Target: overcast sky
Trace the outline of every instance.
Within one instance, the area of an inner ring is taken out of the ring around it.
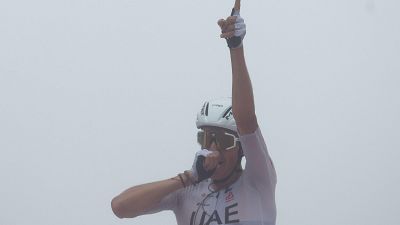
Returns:
[[[230,14],[233,1],[177,1],[39,0],[0,0],[0,225],[95,225],[128,224],[145,225],[156,224],[171,225],[176,224],[172,211],[122,221],[113,215],[110,206],[111,199],[130,186],[171,177],[189,168],[197,150],[195,117],[203,102],[210,98],[230,96],[231,82],[229,52],[224,41],[220,37],[216,21]],[[258,120],[277,170],[278,180],[276,194],[279,225],[400,225],[400,163],[400,17],[398,0],[345,0],[323,1],[319,0],[253,1],[243,0],[242,15],[247,25],[245,44],[246,59],[253,84]]]

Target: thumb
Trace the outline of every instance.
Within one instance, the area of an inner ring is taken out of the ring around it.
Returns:
[[[217,20],[219,21],[217,22],[221,29],[223,29],[224,25],[225,27],[226,21],[223,19],[219,19],[221,20]]]

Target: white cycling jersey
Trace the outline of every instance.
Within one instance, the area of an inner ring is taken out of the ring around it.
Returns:
[[[259,128],[254,133],[240,136],[241,143],[246,160],[246,165],[244,171],[237,181],[227,188],[217,191],[211,190],[211,180],[209,179],[202,182],[197,185],[184,188],[174,192],[167,196],[158,204],[145,214],[155,213],[164,210],[171,210],[175,213],[178,225],[215,225],[224,224],[247,225],[275,225],[276,219],[275,191],[276,181],[276,174],[273,163],[268,153],[264,139]]]

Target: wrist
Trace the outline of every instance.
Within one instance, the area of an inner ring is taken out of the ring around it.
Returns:
[[[184,173],[180,173],[175,177],[171,179],[174,180],[179,184],[181,188],[185,188],[192,185],[196,184],[196,182],[192,175],[190,171],[184,171]]]
[[[181,173],[177,175],[179,176],[178,177],[181,183],[183,188],[186,188],[187,184],[187,182],[186,182],[183,174]]]
[[[174,180],[175,183],[177,188],[185,188],[187,185],[186,186],[187,182],[185,182],[185,179],[182,173],[181,173],[176,176],[170,179],[173,180]]]
[[[243,52],[243,44],[241,44],[241,45],[235,48],[229,48],[229,49],[232,53],[237,52]]]
[[[185,178],[185,182],[189,185],[194,185],[198,182],[196,180],[193,176],[192,172],[187,170],[183,172],[183,174]]]

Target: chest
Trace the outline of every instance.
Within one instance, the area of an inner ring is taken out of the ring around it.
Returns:
[[[238,187],[229,188],[213,193],[208,190],[199,190],[184,197],[180,202],[180,206],[177,215],[181,223],[178,224],[201,225],[237,224],[241,224],[250,217],[254,218],[253,210],[249,211],[249,207],[255,210],[254,205],[258,205],[259,199],[253,197],[254,195],[248,194],[249,189],[245,189]]]
[[[241,221],[241,212],[242,204],[240,191],[232,188],[227,188],[227,189],[212,193],[208,191],[202,191],[194,193],[183,201],[181,207],[181,213],[182,219],[189,222],[190,221],[189,225],[207,225],[232,224],[237,223]]]

